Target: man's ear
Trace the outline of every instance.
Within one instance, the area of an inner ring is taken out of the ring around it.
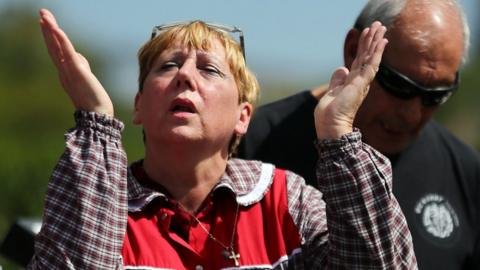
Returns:
[[[356,56],[358,47],[358,44],[361,33],[360,31],[354,28],[347,33],[344,44],[344,64],[349,70]]]
[[[244,102],[239,105],[240,109],[240,111],[239,118],[235,127],[235,134],[239,135],[243,135],[247,132],[249,123],[251,119],[253,112],[253,106],[248,102]]]
[[[139,109],[141,106],[141,93],[140,91],[136,93],[135,100],[133,116],[133,124],[137,125],[141,125],[142,123],[142,121],[140,115]]]

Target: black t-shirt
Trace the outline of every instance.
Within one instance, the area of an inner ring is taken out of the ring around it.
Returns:
[[[313,112],[318,101],[307,91],[303,92],[286,98],[277,102],[262,106],[257,109],[249,126],[247,134],[243,138],[238,150],[238,156],[244,158],[251,159],[255,159],[275,164],[277,167],[286,168],[300,175],[305,178],[308,184],[316,186],[315,168],[318,157],[317,151],[314,146],[316,135]]]
[[[398,156],[390,157],[393,169],[393,191],[406,217],[413,239],[415,251],[420,269],[480,269],[480,158],[478,152],[461,142],[445,129],[433,121],[430,121],[415,141]],[[315,167],[318,156],[313,143],[316,137],[313,114],[317,101],[308,90],[279,101],[260,107],[255,114],[248,131],[239,148],[239,157],[250,159],[258,159],[291,170],[304,177],[309,184],[316,186]]]

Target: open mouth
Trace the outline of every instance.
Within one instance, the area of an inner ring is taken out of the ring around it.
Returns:
[[[189,99],[177,98],[171,103],[171,105],[169,111],[173,113],[183,113],[181,112],[190,113],[196,113],[196,109],[193,103]]]

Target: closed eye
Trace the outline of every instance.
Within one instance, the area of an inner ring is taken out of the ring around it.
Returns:
[[[180,65],[177,63],[173,61],[168,61],[170,62],[166,62],[161,65],[160,69],[165,71],[179,68]]]
[[[213,75],[223,77],[221,78],[225,77],[225,73],[224,73],[218,68],[212,65],[204,65],[206,66],[202,66],[198,67],[199,69],[209,75]]]

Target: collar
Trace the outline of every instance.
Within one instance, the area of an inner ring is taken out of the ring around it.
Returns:
[[[238,203],[243,206],[248,206],[261,200],[272,184],[273,178],[273,174],[275,167],[271,164],[263,163],[259,161],[252,161],[233,158],[227,161],[227,166],[225,172],[211,191],[213,193],[220,188],[226,188],[232,191]],[[146,181],[140,181],[135,177],[143,177],[139,173],[137,167],[142,165],[143,159],[132,164],[128,169],[128,212],[135,212],[141,211],[150,203],[157,198],[168,200],[169,194],[164,188],[154,185],[148,185],[142,184]]]

